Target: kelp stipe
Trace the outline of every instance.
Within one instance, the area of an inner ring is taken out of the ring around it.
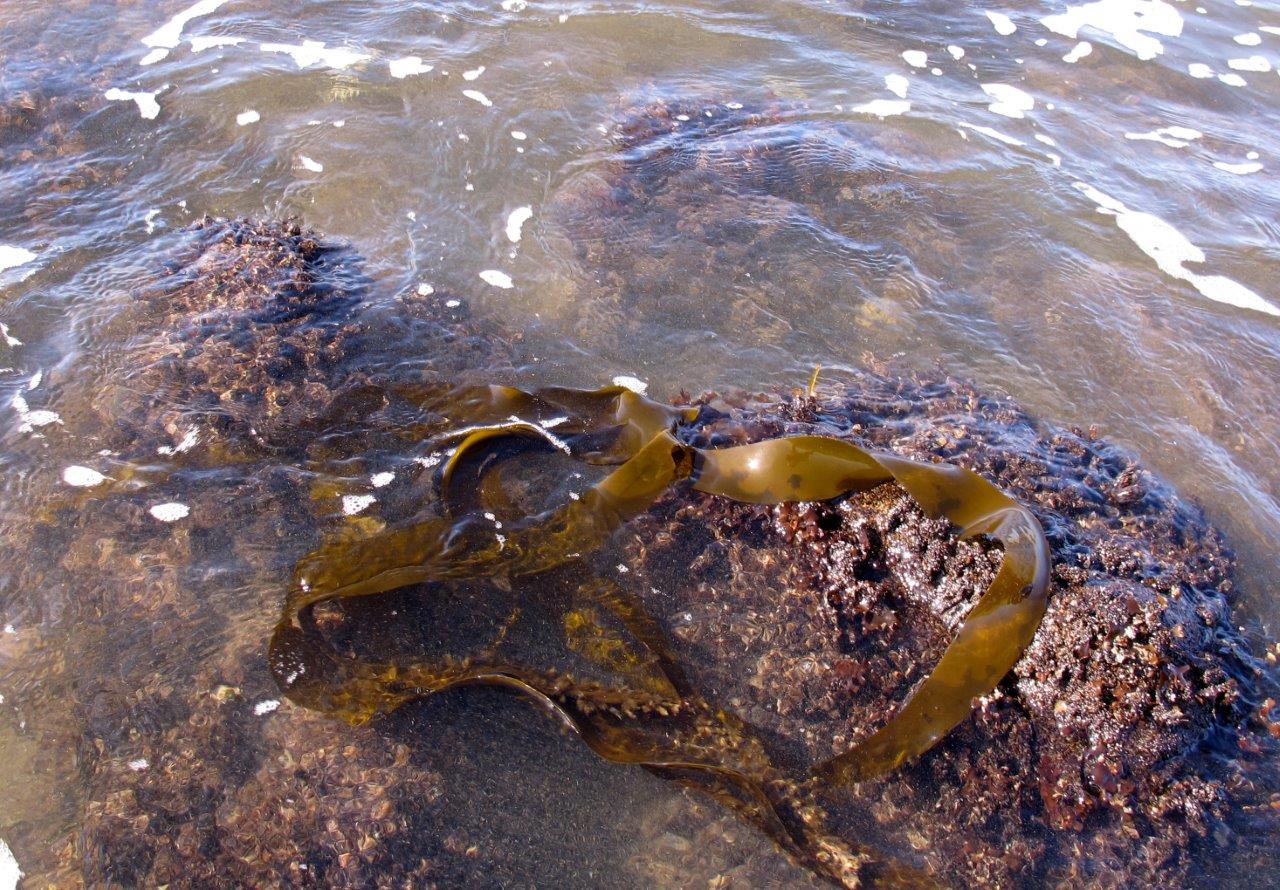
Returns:
[[[825,832],[815,794],[819,788],[881,776],[928,750],[969,714],[972,700],[993,690],[1027,647],[1045,611],[1050,553],[1041,528],[1027,509],[969,470],[868,451],[834,437],[796,436],[725,448],[696,448],[674,435],[697,412],[665,406],[618,387],[589,391],[553,388],[530,393],[506,387],[487,387],[458,394],[469,428],[437,444],[453,448],[438,477],[445,514],[359,538],[340,534],[300,561],[270,648],[271,669],[285,694],[297,703],[360,724],[407,701],[459,685],[484,684],[512,688],[537,702],[578,733],[597,754],[611,761],[637,764],[709,792],[765,829],[792,855],[837,883],[873,875],[881,885],[918,886],[934,882],[926,873]],[[888,722],[866,738],[802,776],[787,775],[746,721],[709,703],[690,687],[655,622],[613,584],[595,576],[583,560],[627,521],[645,511],[670,486],[685,479],[706,494],[757,504],[826,500],[896,481],[930,516],[948,519],[962,537],[987,536],[1004,547],[1001,567],[932,671]],[[503,641],[522,627],[523,611],[514,605],[489,644],[471,652],[428,660],[380,663],[346,657],[331,649],[309,621],[311,608],[325,601],[384,593],[411,585],[489,579],[507,587],[537,576],[576,585],[562,618],[564,655],[603,673],[591,680],[503,655]],[[568,459],[614,468],[575,498],[544,512],[514,517],[499,535],[468,523],[478,514],[514,509],[495,468],[539,450],[563,452]],[[559,420],[553,433],[541,424],[553,416]]]

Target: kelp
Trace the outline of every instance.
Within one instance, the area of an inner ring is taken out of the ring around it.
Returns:
[[[817,796],[832,788],[884,775],[931,748],[970,713],[973,699],[991,692],[1028,646],[1046,609],[1049,551],[1042,530],[1031,512],[970,470],[865,450],[845,440],[804,434],[725,448],[697,448],[677,435],[698,411],[665,406],[618,386],[591,391],[551,388],[530,393],[507,387],[485,387],[454,393],[453,416],[468,426],[430,444],[433,454],[451,450],[439,471],[440,511],[382,529],[346,528],[300,561],[270,646],[270,665],[281,690],[296,703],[359,725],[408,701],[458,686],[479,684],[513,688],[560,719],[604,759],[638,765],[711,793],[763,827],[798,860],[839,883],[870,877],[889,885],[926,885],[932,877],[911,866],[826,833]],[[892,482],[905,489],[928,515],[949,520],[963,539],[986,535],[1004,548],[1000,569],[932,670],[891,719],[847,750],[798,776],[778,765],[764,740],[740,717],[703,699],[690,685],[645,608],[591,568],[589,558],[628,520],[644,512],[671,486],[681,483],[710,495],[764,505],[832,499]],[[456,585],[482,585],[485,610],[464,599],[470,623],[492,621],[474,640],[449,621],[430,629],[432,656],[377,659],[354,656],[329,641],[315,617],[315,607],[415,587],[421,597],[456,598]],[[598,468],[599,480],[548,509],[533,508],[519,471],[557,462]]]

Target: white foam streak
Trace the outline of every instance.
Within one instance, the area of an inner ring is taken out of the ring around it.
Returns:
[[[476,90],[469,89],[462,91],[462,95],[486,107],[492,107],[493,103],[483,92]]]
[[[1266,57],[1259,55],[1254,55],[1246,58],[1234,58],[1228,60],[1228,65],[1232,70],[1264,73],[1270,71],[1272,67],[1270,62]]]
[[[1191,140],[1202,138],[1203,133],[1194,129],[1175,125],[1158,129],[1147,133],[1125,133],[1125,139],[1136,141],[1153,141],[1175,148],[1182,148],[1187,146]]]
[[[62,476],[64,483],[74,487],[94,487],[106,481],[107,477],[97,471],[87,467],[76,465],[65,467]]]
[[[432,65],[424,63],[420,56],[411,55],[388,61],[389,73],[393,78],[400,79],[429,72],[434,69]]]
[[[517,243],[521,240],[523,225],[534,215],[530,206],[522,206],[514,210],[509,214],[506,225],[506,233],[508,240],[512,243]]]
[[[850,108],[852,112],[873,115],[882,118],[904,114],[912,108],[910,101],[900,100],[876,99]]]
[[[1091,43],[1085,41],[1081,41],[1070,51],[1062,57],[1064,62],[1073,64],[1077,62],[1081,59],[1091,54],[1093,48]]]
[[[5,841],[0,838],[0,890],[16,890],[18,884],[24,875],[15,857]]]
[[[61,424],[62,420],[59,414],[52,411],[39,409],[32,411],[23,395],[19,394],[13,397],[11,405],[19,417],[19,432],[29,433],[39,428],[53,424]],[[38,383],[38,379],[34,384],[28,386],[28,391],[33,390]]]
[[[919,50],[908,50],[901,53],[902,58],[911,66],[917,68],[924,68],[928,63],[928,58],[926,52]]]
[[[1002,13],[988,10],[984,13],[990,21],[996,32],[1002,36],[1007,36],[1016,32],[1017,27],[1007,15]]]
[[[0,272],[26,264],[36,259],[36,254],[24,248],[0,244]]]
[[[1101,209],[1115,215],[1117,224],[1136,246],[1154,260],[1159,269],[1172,277],[1189,283],[1208,299],[1229,305],[1280,317],[1280,309],[1251,290],[1235,281],[1220,275],[1201,275],[1185,268],[1188,263],[1202,264],[1206,258],[1202,250],[1191,242],[1169,223],[1152,214],[1132,210],[1118,200],[1085,183],[1078,182],[1073,185]]]
[[[1216,161],[1212,163],[1215,168],[1237,175],[1247,175],[1261,171],[1264,167],[1261,163],[1254,161],[1234,163]]]
[[[262,53],[282,53],[291,56],[299,70],[318,65],[340,70],[371,59],[371,55],[344,47],[326,48],[325,42],[306,40],[300,45],[273,43],[260,44],[259,48]]]
[[[886,89],[901,99],[905,99],[910,85],[909,79],[901,74],[892,73],[886,75],[884,79],[885,83]]]
[[[960,127],[973,131],[1011,146],[1023,146],[1025,143],[1013,137],[986,126],[976,125],[961,122]]]
[[[103,96],[110,101],[133,101],[137,106],[142,118],[150,120],[156,118],[159,114],[161,109],[156,97],[166,87],[162,87],[152,92],[134,92],[116,88],[109,89]]]
[[[170,502],[156,505],[150,508],[149,513],[160,522],[171,523],[186,518],[190,512],[190,508],[185,504],[174,502]]]
[[[210,15],[229,0],[198,0],[200,1],[176,15],[159,28],[142,39],[143,44],[150,47],[173,49],[179,45],[183,29],[192,19]]]
[[[501,271],[491,269],[481,271],[478,276],[489,285],[502,289],[510,289],[514,287],[514,283],[510,276]]]
[[[1070,7],[1064,13],[1042,17],[1041,23],[1055,33],[1074,39],[1078,38],[1081,29],[1087,27],[1110,35],[1116,42],[1130,50],[1140,59],[1149,60],[1163,52],[1163,44],[1153,34],[1169,37],[1180,36],[1183,28],[1183,20],[1177,9],[1162,0],[1096,0],[1096,2]]]
[[[342,508],[344,515],[351,516],[356,515],[366,510],[376,502],[376,498],[372,495],[365,494],[363,495],[345,495],[342,499]]]
[[[1034,109],[1034,100],[1032,96],[1019,88],[1006,84],[981,84],[982,90],[993,99],[989,106],[989,111],[1011,118],[1023,118],[1026,112]]]

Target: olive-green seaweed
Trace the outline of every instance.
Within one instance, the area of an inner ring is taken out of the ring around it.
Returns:
[[[724,448],[697,448],[676,437],[697,411],[666,406],[617,386],[592,391],[552,388],[532,393],[495,385],[459,392],[451,402],[472,425],[438,445],[453,448],[438,477],[445,514],[388,528],[363,537],[340,533],[300,561],[269,651],[272,669],[287,697],[299,704],[360,724],[409,700],[468,683],[512,688],[542,705],[606,759],[645,767],[713,794],[763,827],[794,857],[837,883],[871,876],[885,885],[919,886],[936,883],[926,872],[825,831],[820,798],[845,784],[881,776],[929,750],[970,713],[973,699],[991,692],[1028,646],[1046,608],[1049,550],[1039,523],[1027,509],[969,470],[864,450],[845,440],[805,435]],[[756,504],[827,500],[895,481],[931,516],[949,519],[961,537],[988,536],[1004,548],[1000,569],[929,675],[889,721],[845,751],[797,777],[775,763],[766,745],[743,719],[705,701],[690,688],[655,622],[614,584],[592,574],[583,559],[681,480],[704,493]],[[489,645],[465,654],[401,662],[352,658],[333,651],[306,618],[318,603],[423,585],[423,595],[442,582],[486,579],[509,586],[535,575],[573,588],[563,616],[564,646],[604,670],[610,682],[584,679],[502,655],[502,640],[519,630],[521,611],[514,607]],[[598,483],[553,509],[508,522],[501,535],[466,521],[500,504],[510,511],[497,468],[518,456],[541,451],[611,469]],[[560,418],[552,432],[539,423]]]

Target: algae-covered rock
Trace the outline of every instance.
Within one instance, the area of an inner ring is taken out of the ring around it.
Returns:
[[[1028,651],[995,691],[976,702],[972,718],[913,766],[832,797],[851,825],[930,863],[938,875],[957,884],[1063,881],[1103,885],[1194,878],[1228,845],[1251,842],[1251,819],[1268,808],[1275,750],[1258,711],[1273,680],[1249,638],[1231,623],[1233,557],[1204,517],[1122,450],[1087,432],[1059,429],[1033,419],[1011,402],[942,375],[898,375],[870,370],[810,397],[713,400],[698,438],[726,443],[817,431],[912,456],[944,458],[975,470],[1030,506],[1050,537],[1055,567],[1048,612]],[[629,550],[642,566],[621,582],[648,592],[688,667],[731,704],[781,740],[796,759],[823,758],[882,722],[935,660],[992,574],[991,553],[953,540],[899,491],[888,489],[840,503],[755,509],[704,496],[668,499],[632,528]]]
[[[119,396],[78,417],[78,433],[114,444],[116,466],[169,466],[94,498],[54,507],[40,523],[4,532],[28,547],[28,566],[15,590],[64,589],[63,612],[25,654],[23,670],[46,689],[24,704],[49,747],[79,750],[79,789],[62,789],[77,830],[36,867],[59,880],[144,886],[481,884],[540,876],[593,885],[579,833],[511,823],[468,798],[467,781],[555,792],[558,768],[600,776],[631,805],[654,799],[649,825],[621,836],[599,828],[621,860],[620,884],[699,879],[743,886],[804,877],[767,852],[761,837],[694,799],[657,804],[653,791],[558,739],[544,717],[499,706],[533,750],[518,764],[507,753],[470,754],[491,724],[457,702],[407,708],[356,729],[282,702],[266,665],[266,649],[291,567],[330,528],[366,528],[420,510],[434,498],[433,468],[414,461],[421,439],[460,423],[448,410],[453,383],[509,379],[511,356],[493,330],[438,295],[371,307],[353,255],[297,227],[209,221],[140,293],[138,335],[123,354]],[[1231,622],[1231,555],[1204,517],[1122,451],[1093,435],[1039,423],[1010,402],[943,375],[901,375],[885,369],[850,375],[810,396],[704,397],[681,437],[707,448],[803,433],[829,435],[901,455],[966,465],[1033,508],[1052,545],[1055,567],[1046,618],[1020,663],[936,749],[891,775],[817,793],[834,834],[943,882],[1010,886],[1058,881],[1097,885],[1191,879],[1224,851],[1252,855],[1251,821],[1267,814],[1272,749],[1260,717],[1268,681],[1249,641]],[[928,672],[1000,565],[1001,552],[979,539],[964,543],[892,483],[819,505],[748,506],[678,486],[620,531],[593,567],[652,615],[692,687],[750,724],[783,764],[800,769],[840,752],[884,722]],[[432,633],[430,601],[411,588],[317,616],[327,635],[355,652],[372,639],[410,650]],[[159,498],[190,506],[189,517],[170,526],[147,514]],[[528,847],[501,843],[524,831],[548,844],[532,864]],[[343,491],[375,497],[365,512],[343,515]],[[411,340],[419,360],[407,363],[392,334]],[[607,814],[586,805],[570,820],[603,821]],[[394,478],[377,489],[368,480],[381,470]]]
[[[295,563],[337,532],[361,537],[441,506],[426,441],[472,421],[466,388],[515,381],[519,339],[470,314],[465,303],[442,294],[376,298],[351,249],[293,225],[208,220],[184,233],[117,322],[117,348],[89,380],[66,374],[45,384],[61,394],[65,425],[49,438],[60,460],[72,444],[107,477],[100,489],[68,495],[57,465],[31,475],[31,516],[4,515],[2,533],[27,559],[4,572],[0,595],[19,632],[0,636],[7,708],[21,709],[68,830],[53,838],[20,826],[5,838],[23,849],[23,869],[57,884],[367,886],[710,883],[715,887],[814,882],[709,799],[681,797],[594,756],[520,701],[466,689],[351,727],[284,701],[267,665],[267,649]],[[1272,818],[1271,680],[1257,644],[1232,619],[1233,557],[1202,513],[1098,435],[1037,422],[1010,401],[946,376],[880,368],[845,373],[813,394],[704,395],[677,435],[707,449],[804,433],[834,437],[887,453],[966,466],[1031,508],[1049,538],[1054,567],[1046,617],[1014,670],[933,750],[889,775],[812,792],[833,835],[927,879],[959,885],[1107,885],[1202,881],[1215,861],[1261,861],[1258,825]],[[575,580],[602,576],[649,617],[701,698],[739,717],[781,764],[799,772],[849,747],[884,723],[925,677],[1001,564],[1002,552],[985,539],[963,541],[893,484],[819,504],[747,505],[677,485],[618,532]],[[349,655],[413,654],[439,638],[439,591],[414,586],[316,612],[314,629]],[[498,594],[546,594],[551,631],[588,646],[596,617],[555,599],[562,577]],[[637,308],[607,281],[582,318],[619,319]],[[491,586],[456,584],[451,593],[477,621],[497,597]],[[638,192],[609,200],[678,201],[679,191]],[[856,212],[866,212],[882,173],[869,170]],[[168,523],[150,510],[178,502],[190,512]],[[781,180],[821,195],[834,183]],[[639,114],[625,126],[642,135],[654,117]]]

